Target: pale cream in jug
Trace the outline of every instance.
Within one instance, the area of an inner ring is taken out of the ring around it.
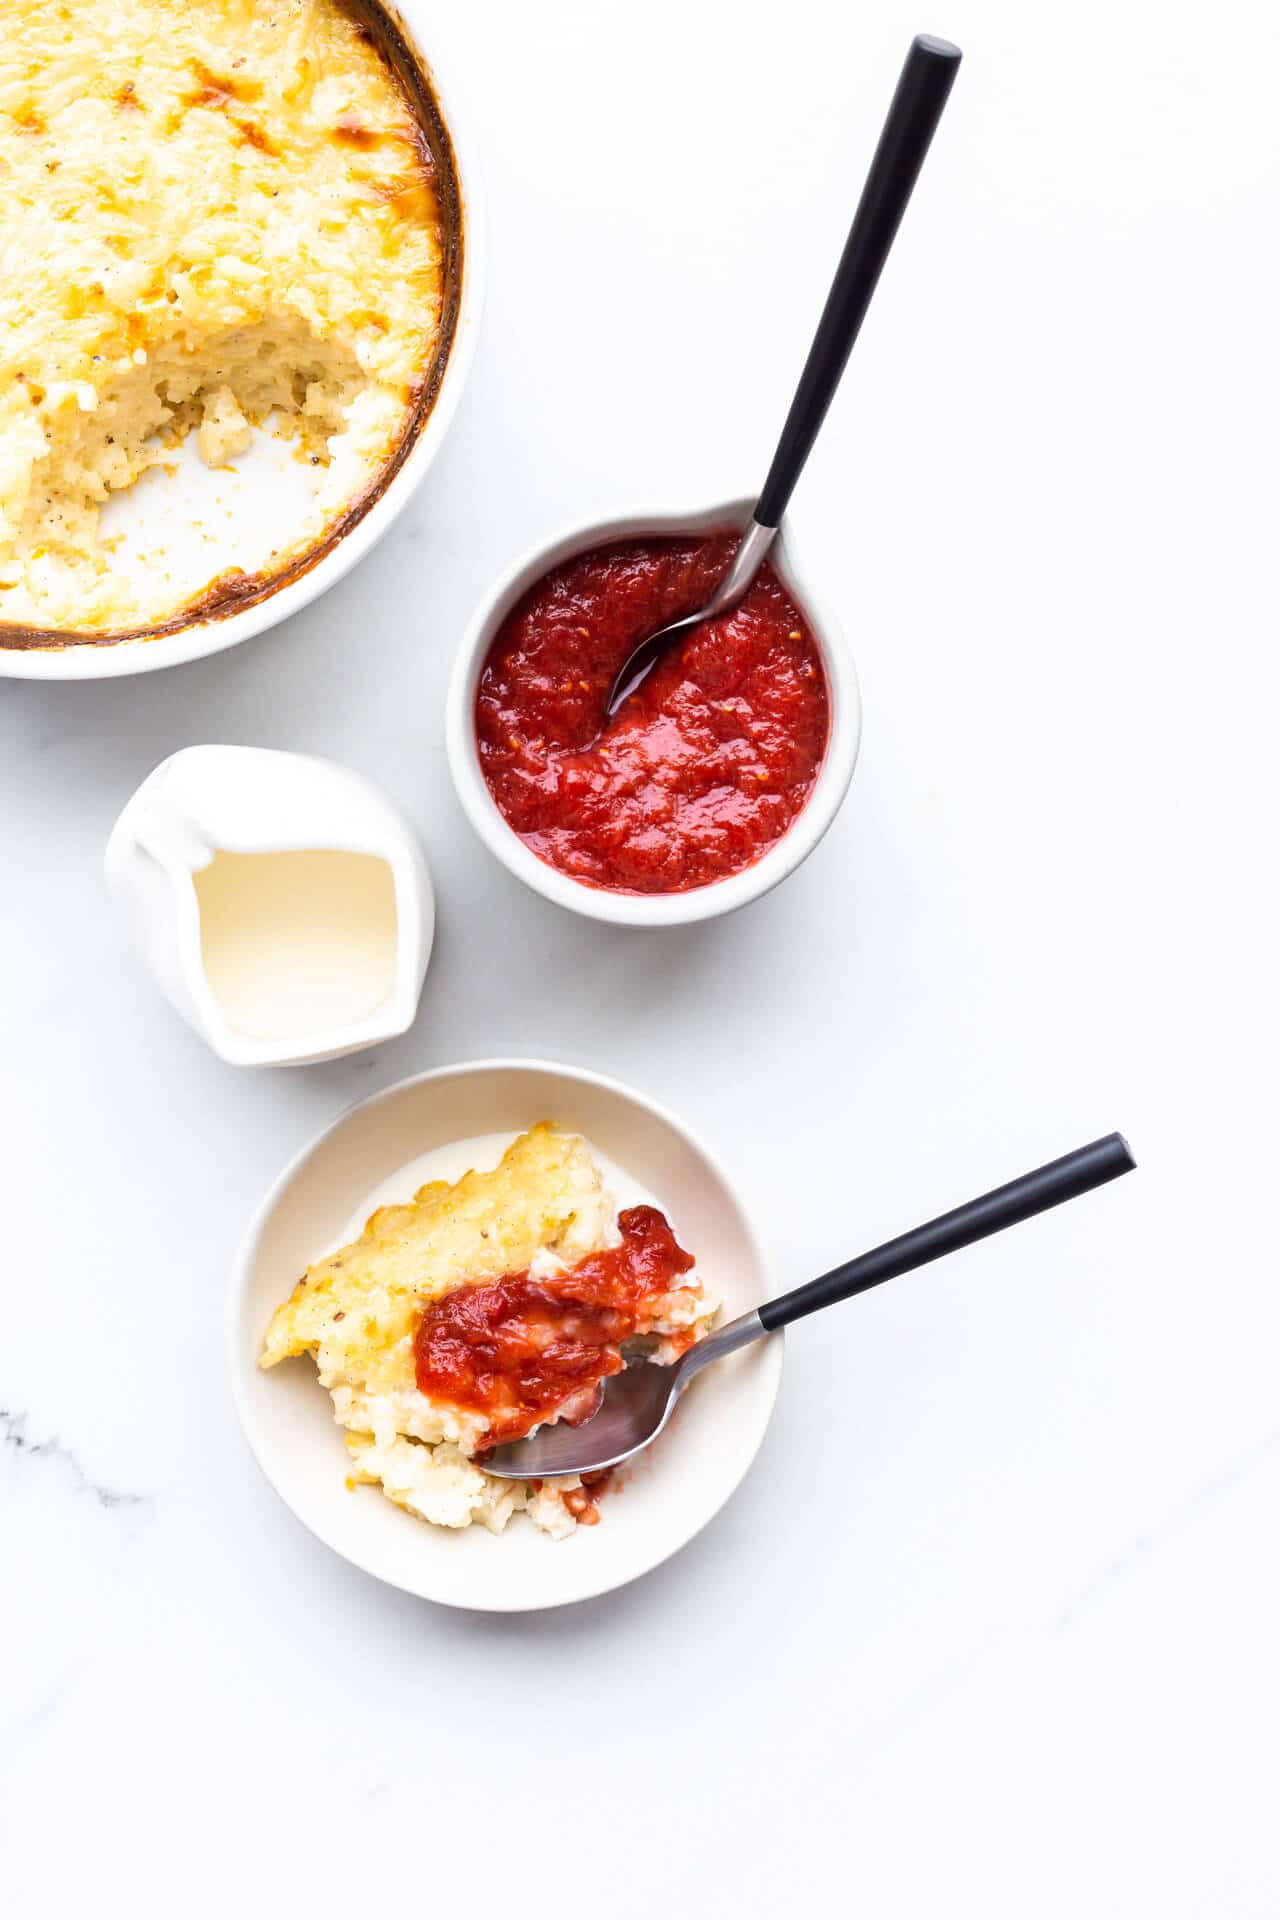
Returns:
[[[396,974],[397,922],[394,881],[388,861],[375,855],[326,849],[299,849],[264,853],[216,852],[212,862],[194,875],[200,919],[202,961],[212,994],[229,1026],[243,1036],[267,1040],[341,1029],[371,1014],[392,993]]]

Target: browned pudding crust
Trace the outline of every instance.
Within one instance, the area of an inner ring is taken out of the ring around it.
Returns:
[[[339,544],[386,490],[410,454],[430,416],[442,382],[457,329],[464,256],[464,212],[452,141],[431,87],[396,20],[374,0],[338,0],[344,11],[358,21],[360,33],[376,47],[408,102],[418,129],[417,156],[424,184],[432,197],[441,240],[441,319],[430,362],[415,385],[414,399],[398,444],[372,484],[362,491],[314,544],[279,568],[261,573],[229,569],[163,619],[137,626],[95,632],[32,627],[0,621],[0,650],[17,651],[109,646],[132,640],[161,638],[196,624],[226,618],[260,602],[304,576]],[[360,127],[341,123],[332,130],[334,140],[359,146]],[[122,110],[133,103],[122,98]]]

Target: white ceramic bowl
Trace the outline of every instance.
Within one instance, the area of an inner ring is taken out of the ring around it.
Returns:
[[[485,225],[477,164],[454,84],[441,74],[433,48],[430,10],[423,0],[404,0],[400,6],[379,1],[414,54],[438,105],[453,148],[459,187],[462,236],[462,276],[454,337],[435,400],[404,461],[369,508],[314,565],[258,602],[220,618],[197,620],[169,634],[114,643],[72,643],[56,648],[6,648],[0,644],[0,677],[51,680],[77,680],[126,676],[174,666],[236,646],[298,612],[337,582],[381,539],[424,479],[453,419],[474,353],[482,301],[485,267]],[[241,510],[251,514],[264,492],[285,484],[265,466],[253,478],[254,492]],[[166,506],[166,528],[182,521],[184,509]],[[193,501],[190,511],[194,524],[205,509]],[[202,537],[180,526],[176,539]],[[199,463],[192,460],[186,470],[199,475]],[[184,486],[182,464],[174,488]],[[233,564],[233,553],[219,564]]]
[[[477,1525],[459,1533],[432,1527],[397,1508],[375,1488],[346,1489],[349,1455],[309,1358],[261,1371],[256,1363],[267,1321],[309,1263],[341,1242],[348,1224],[388,1177],[430,1149],[479,1134],[521,1129],[547,1118],[580,1133],[658,1198],[731,1318],[770,1295],[766,1263],[742,1203],[725,1172],[670,1114],[632,1089],[583,1071],[535,1061],[497,1060],[439,1069],[399,1083],[348,1111],[297,1157],[272,1187],[249,1229],[234,1275],[229,1326],[232,1389],[246,1436],[267,1479],[294,1514],[332,1550],[390,1585],[444,1604],[489,1611],[538,1609],[584,1599],[618,1587],[654,1567],[689,1541],[733,1494],[760,1445],[777,1395],[782,1363],[781,1335],[774,1335],[709,1368],[690,1388],[670,1428],[603,1503],[601,1524],[556,1542],[518,1516],[499,1537]]]
[[[830,701],[830,735],[826,754],[810,799],[780,842],[748,868],[709,886],[672,894],[634,895],[592,887],[556,870],[526,847],[502,816],[483,777],[476,741],[474,714],[477,687],[487,654],[502,622],[521,596],[549,570],[578,554],[612,541],[745,527],[756,504],[750,497],[686,511],[637,510],[577,525],[525,554],[500,580],[474,614],[456,658],[447,701],[446,736],[449,765],[458,796],[470,822],[492,853],[528,886],[559,905],[598,920],[641,928],[685,924],[727,914],[768,892],[801,864],[828,830],[844,798],[855,768],[861,731],[861,701],[855,669],[837,619],[801,569],[791,531],[784,525],[770,551],[769,560],[812,626],[826,674]]]

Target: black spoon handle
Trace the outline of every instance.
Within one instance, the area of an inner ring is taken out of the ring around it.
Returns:
[[[1015,1180],[865,1254],[759,1308],[759,1320],[770,1332],[817,1310],[831,1306],[1080,1195],[1134,1168],[1136,1163],[1124,1138],[1116,1132]]]
[[[961,51],[945,40],[922,35],[912,41],[828,298],[770,469],[755,510],[755,520],[765,527],[777,528],[834,396],[958,70]]]

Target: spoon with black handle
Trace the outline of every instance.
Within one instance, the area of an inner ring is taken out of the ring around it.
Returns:
[[[650,636],[634,649],[615,678],[605,713],[610,717],[642,682],[671,643],[695,624],[727,612],[745,594],[775,537],[789,501],[838,386],[958,70],[961,50],[945,40],[921,34],[911,43],[837,271],[769,471],[750,522],[723,580],[704,607]]]
[[[1136,1163],[1123,1136],[1114,1132],[929,1222],[730,1322],[688,1350],[672,1368],[636,1361],[607,1380],[598,1412],[579,1425],[550,1424],[526,1438],[497,1447],[477,1462],[485,1471],[503,1478],[541,1478],[596,1471],[622,1463],[648,1446],[661,1433],[682,1393],[707,1366],[770,1332],[933,1261],[1089,1191],[1133,1169]]]

